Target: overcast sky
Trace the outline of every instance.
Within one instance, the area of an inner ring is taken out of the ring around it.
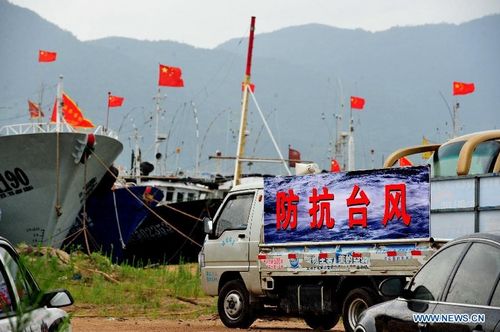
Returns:
[[[380,31],[395,26],[419,25],[429,23],[460,23],[491,14],[500,13],[500,0],[245,0],[61,0],[8,0],[13,3],[37,12],[42,17],[64,29],[70,31],[81,40],[88,40],[111,36],[124,36],[138,39],[159,40],[173,40],[200,47],[212,48],[229,39],[248,35],[250,16],[257,16],[256,33],[269,32],[285,27],[311,23],[320,23],[343,28],[360,28],[370,31]]]

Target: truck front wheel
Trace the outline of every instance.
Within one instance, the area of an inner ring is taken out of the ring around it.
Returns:
[[[369,307],[376,303],[376,295],[371,289],[363,287],[351,290],[347,295],[343,304],[342,315],[344,327],[346,332],[353,332],[358,322],[360,314]]]
[[[233,280],[226,283],[222,288],[219,294],[218,303],[218,311],[220,319],[226,327],[233,328],[248,328],[255,320],[255,313],[249,302],[249,294],[242,280]]]
[[[340,316],[338,313],[329,313],[331,314],[317,315],[308,315],[304,317],[304,320],[308,326],[315,330],[329,330],[335,326],[339,320]]]

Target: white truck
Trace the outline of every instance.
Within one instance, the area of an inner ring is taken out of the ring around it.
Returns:
[[[447,240],[466,233],[496,229],[500,218],[500,194],[493,195],[492,190],[498,192],[500,163],[498,155],[500,148],[500,130],[477,138],[471,145],[469,136],[446,144],[414,148],[395,152],[388,160],[388,165],[405,155],[431,149],[435,151],[431,170],[427,167],[394,168],[343,173],[268,178],[233,187],[213,219],[205,219],[206,240],[199,257],[203,290],[209,295],[218,296],[218,310],[220,318],[228,328],[248,328],[257,317],[275,315],[302,317],[311,328],[327,330],[335,326],[342,315],[345,331],[353,331],[360,313],[368,307],[385,299],[378,290],[378,285],[388,277],[409,277]],[[464,157],[475,175],[448,176],[445,169],[453,163],[457,166]],[[431,174],[438,175],[429,187]]]

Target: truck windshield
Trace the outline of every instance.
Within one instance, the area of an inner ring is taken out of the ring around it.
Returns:
[[[442,146],[434,155],[431,166],[432,177],[456,176],[458,158],[461,149],[465,143],[464,141],[457,142]],[[488,173],[492,171],[495,161],[500,151],[500,142],[496,141],[488,141],[479,144],[473,153],[469,174],[471,175]]]
[[[251,208],[254,196],[254,193],[246,193],[244,194],[239,194],[229,197],[224,206],[220,214],[220,215],[216,221],[217,225],[217,230],[216,235],[218,236],[226,230],[231,229],[246,229]]]

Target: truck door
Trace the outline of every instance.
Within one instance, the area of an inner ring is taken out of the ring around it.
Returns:
[[[222,208],[215,218],[214,223],[215,232],[212,238],[210,238],[205,242],[204,247],[206,269],[208,272],[212,268],[219,269],[223,266],[225,271],[249,271],[249,219],[253,205],[255,193],[254,191],[231,193],[225,200]]]

